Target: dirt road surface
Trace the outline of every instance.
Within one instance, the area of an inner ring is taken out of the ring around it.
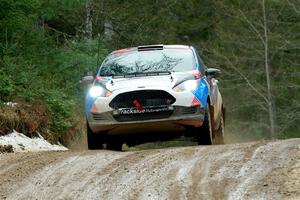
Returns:
[[[104,150],[99,151],[65,152],[47,152],[0,154],[0,199],[7,199],[111,199],[231,199],[235,200],[242,199],[300,199],[300,139],[290,139],[281,141],[265,142],[258,142],[213,146],[195,146],[131,152],[116,152]]]

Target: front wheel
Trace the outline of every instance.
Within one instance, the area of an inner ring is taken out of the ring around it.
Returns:
[[[122,147],[123,143],[119,142],[111,142],[113,141],[109,142],[106,144],[106,148],[109,150],[118,151],[122,151]]]
[[[86,122],[87,130],[87,137],[88,149],[92,150],[103,149],[103,144],[101,139],[100,134],[95,134],[91,129],[88,123],[89,122]]]
[[[225,121],[224,112],[222,112],[220,119],[220,125],[217,131],[216,132],[215,140],[215,144],[224,144],[224,139],[225,125]]]
[[[211,145],[213,144],[213,140],[212,123],[210,111],[210,106],[211,105],[207,104],[207,107],[205,111],[205,115],[204,119],[203,124],[201,127],[197,128],[195,128],[195,137],[197,140],[199,145]]]

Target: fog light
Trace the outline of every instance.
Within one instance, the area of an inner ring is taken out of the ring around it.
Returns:
[[[119,111],[118,110],[114,110],[113,113],[113,115],[119,115]]]
[[[173,111],[174,109],[174,107],[172,106],[168,106],[168,110],[169,110]]]

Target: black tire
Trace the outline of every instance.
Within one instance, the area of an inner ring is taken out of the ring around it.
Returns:
[[[103,149],[103,144],[101,140],[100,134],[97,134],[93,133],[93,132],[90,127],[88,123],[89,122],[86,122],[87,130],[87,137],[88,149],[93,150]]]
[[[214,144],[224,144],[224,140],[225,126],[225,121],[224,112],[222,112],[220,119],[220,125],[217,131],[216,132],[215,140]]]
[[[123,143],[119,142],[108,142],[106,145],[106,149],[116,151],[122,151],[122,147]]]
[[[210,110],[210,107],[208,103],[207,105],[207,109],[206,107],[204,121],[202,126],[198,128],[196,128],[195,137],[197,140],[199,145],[211,145],[213,144],[213,140],[212,135],[213,137],[212,126]]]

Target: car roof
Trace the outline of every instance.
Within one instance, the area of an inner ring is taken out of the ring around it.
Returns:
[[[191,49],[191,46],[185,45],[164,45],[160,44],[158,45],[146,45],[135,47],[126,48],[113,51],[111,54],[120,54],[135,51],[151,51],[155,50],[172,49]]]

